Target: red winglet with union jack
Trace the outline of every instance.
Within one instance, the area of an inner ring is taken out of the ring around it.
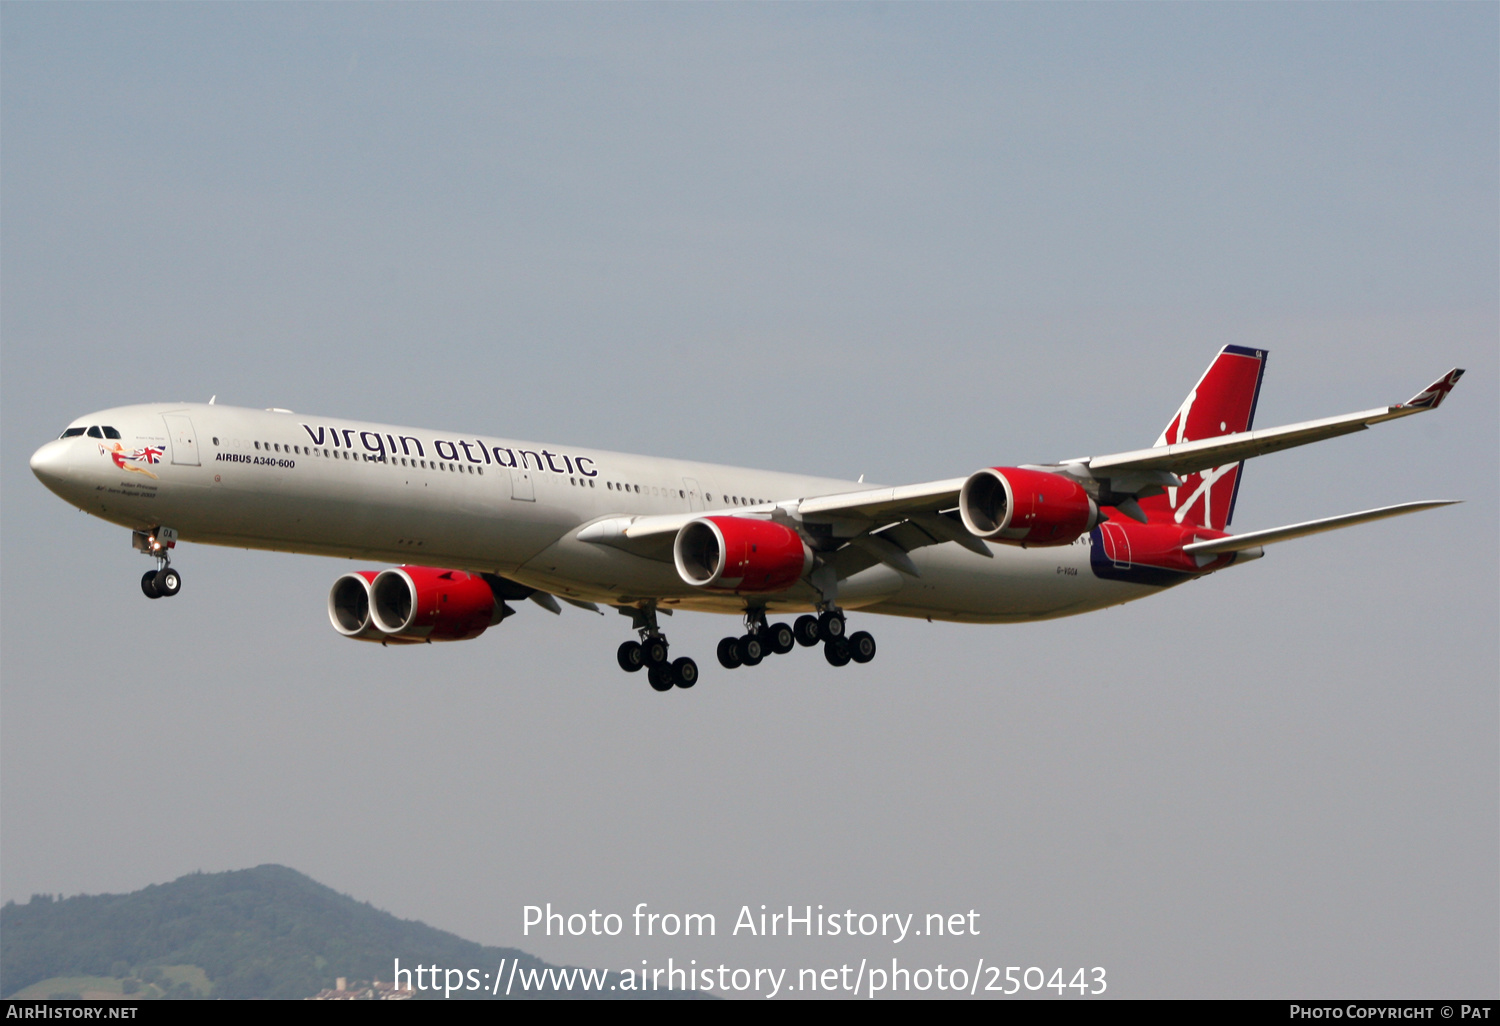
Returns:
[[[1435,409],[1440,405],[1465,372],[1462,368],[1454,368],[1401,406],[1409,408]]]

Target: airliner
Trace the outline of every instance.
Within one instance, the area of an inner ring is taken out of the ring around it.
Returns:
[[[1450,500],[1415,501],[1239,534],[1229,534],[1244,460],[1438,408],[1464,372],[1456,367],[1405,403],[1267,429],[1252,428],[1267,351],[1233,345],[1222,348],[1152,447],[1051,463],[992,466],[943,481],[887,486],[468,434],[202,403],[128,405],[79,417],[33,454],[29,466],[47,488],[83,511],[130,530],[133,547],[154,560],[140,584],[147,599],[175,597],[183,586],[171,555],[182,541],[367,560],[396,566],[345,573],[331,585],[327,610],[334,630],[350,639],[392,645],[473,639],[515,612],[510,603],[528,599],[555,613],[563,602],[598,612],[609,606],[630,617],[632,634],[617,650],[622,670],[642,670],[656,691],[692,688],[700,674],[692,657],[672,658],[660,617],[681,609],[740,616],[744,628],[718,643],[717,658],[725,669],[755,666],[769,656],[820,645],[829,664],[868,663],[877,650],[869,631],[846,631],[847,612],[981,623],[1021,622],[1074,615],[1133,600],[1260,557],[1268,544],[1448,504]]]

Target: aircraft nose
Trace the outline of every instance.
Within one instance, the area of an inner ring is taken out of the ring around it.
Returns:
[[[30,460],[30,467],[35,476],[50,489],[56,491],[68,481],[69,473],[68,446],[60,440],[54,440],[44,445],[34,452]]]

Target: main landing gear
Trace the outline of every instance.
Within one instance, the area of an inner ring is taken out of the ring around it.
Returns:
[[[153,557],[157,562],[157,568],[146,572],[141,579],[141,589],[147,598],[175,597],[181,591],[182,581],[180,573],[170,566],[169,550],[176,545],[177,532],[169,528],[159,528],[148,532],[134,532],[132,539],[133,547]]]
[[[768,624],[765,609],[750,609],[745,616],[745,634],[722,639],[717,646],[718,662],[727,669],[758,665],[766,656],[788,654],[796,647],[822,645],[825,659],[833,666],[870,662],[876,654],[876,642],[865,630],[847,635],[844,614],[831,605],[818,615],[802,615],[792,624],[782,623]],[[659,692],[692,687],[697,683],[699,671],[694,659],[683,657],[672,661],[667,639],[658,626],[655,605],[620,609],[630,616],[641,640],[621,643],[616,656],[621,669],[632,674],[644,668],[652,688]]]
[[[867,663],[875,657],[876,647],[873,637],[867,632],[861,631],[846,637],[846,623],[842,612],[830,607],[817,616],[805,615],[798,617],[793,625],[779,623],[767,626],[764,609],[750,610],[746,615],[746,633],[739,638],[727,637],[719,642],[717,653],[720,664],[727,669],[758,665],[767,654],[787,654],[797,645],[809,647],[822,643],[826,660],[833,666],[843,666],[850,662]]]
[[[655,691],[664,692],[676,687],[687,689],[697,684],[699,671],[696,662],[687,656],[671,661],[668,641],[657,625],[655,605],[629,611],[633,619],[633,624],[640,634],[640,641],[625,641],[617,650],[617,661],[622,669],[632,673],[646,667],[649,684]]]

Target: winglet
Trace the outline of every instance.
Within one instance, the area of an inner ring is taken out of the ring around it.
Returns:
[[[1401,404],[1402,408],[1436,409],[1465,372],[1463,368],[1454,368],[1405,403]]]

